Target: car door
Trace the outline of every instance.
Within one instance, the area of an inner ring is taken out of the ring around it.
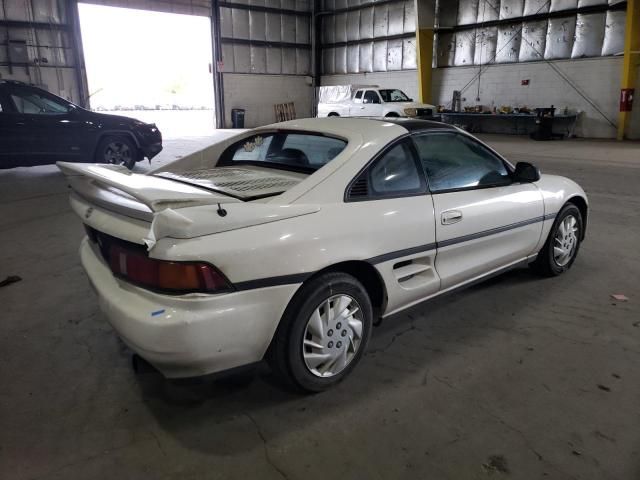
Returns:
[[[28,157],[28,153],[32,146],[31,140],[24,116],[15,112],[8,96],[4,92],[0,92],[0,168],[11,168],[17,166],[29,164]]]
[[[355,218],[362,227],[362,241],[374,246],[379,254],[366,260],[377,269],[385,283],[387,298],[386,315],[436,293],[440,287],[440,281],[434,267],[435,257],[435,224],[432,201],[427,191],[425,178],[410,139],[406,138],[389,146],[362,172],[352,181],[346,192],[346,208],[350,210],[344,218]]]
[[[518,262],[533,254],[541,235],[544,213],[542,193],[533,183],[516,183],[511,180],[509,165],[495,153],[469,135],[456,132],[430,133],[418,134],[413,137],[421,162],[427,175],[434,206],[437,249],[436,268],[442,282],[441,288],[446,289]]]
[[[69,103],[62,100],[39,89],[19,86],[12,89],[8,94],[9,98],[13,105],[14,110],[25,126],[29,139],[28,154],[32,159],[32,164],[39,163],[52,163],[59,160],[75,161],[86,153],[85,143],[82,135],[84,124],[80,116],[76,115],[75,107]]]
[[[362,104],[355,110],[360,112],[358,113],[354,113],[353,116],[380,116],[382,113],[382,106],[380,98],[378,92],[374,90],[366,90],[363,95]]]
[[[363,98],[364,90],[357,90],[353,98],[349,108],[349,116],[359,116],[362,114],[361,111],[364,110],[363,105]]]

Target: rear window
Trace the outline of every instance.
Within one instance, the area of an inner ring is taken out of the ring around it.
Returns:
[[[240,163],[263,164],[260,166],[307,171],[315,171],[334,159],[348,145],[345,140],[313,133],[281,132],[260,134],[250,137],[234,144],[223,153],[220,165],[231,165]]]

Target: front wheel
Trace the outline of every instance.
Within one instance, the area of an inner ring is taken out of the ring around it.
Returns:
[[[558,214],[543,248],[539,253],[537,258],[531,265],[534,270],[543,275],[548,276],[556,276],[562,274],[571,267],[577,256],[579,250],[583,232],[583,220],[580,210],[574,205],[570,203],[564,206]]]
[[[124,136],[107,136],[100,141],[96,150],[95,160],[100,163],[105,163],[118,165],[122,165],[131,170],[135,165],[137,157],[137,149],[135,143],[130,139]]]
[[[372,325],[372,307],[368,294],[360,282],[352,276],[342,273],[327,273],[312,280],[297,293],[287,308],[270,347],[268,358],[274,373],[287,384],[299,390],[310,392],[324,391],[339,382],[353,370],[363,355],[371,333]]]

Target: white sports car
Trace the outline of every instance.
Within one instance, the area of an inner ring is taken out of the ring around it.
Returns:
[[[557,275],[571,267],[585,234],[588,207],[585,192],[570,179],[541,174],[530,164],[518,163],[515,167],[482,142],[453,126],[420,120],[331,118],[299,120],[271,125],[245,132],[147,174],[136,174],[114,165],[58,163],[72,188],[70,203],[88,230],[80,250],[81,260],[107,319],[129,347],[168,377],[188,377],[212,373],[268,359],[274,371],[292,386],[309,391],[321,391],[341,380],[353,370],[365,351],[374,319],[387,317],[415,304],[526,263],[545,275]]]

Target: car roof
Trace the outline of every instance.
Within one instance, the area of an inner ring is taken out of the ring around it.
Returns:
[[[449,124],[431,120],[418,119],[402,117],[386,117],[382,118],[375,118],[374,120],[392,123],[403,127],[410,132],[430,130],[442,130],[457,131],[456,127]]]
[[[385,137],[393,131],[397,138],[410,132],[435,130],[444,131],[457,131],[456,127],[435,121],[394,117],[324,117],[322,118],[306,118],[277,123],[257,128],[259,129],[297,129],[316,132],[345,137],[350,137],[354,134],[360,135],[365,141],[370,138]]]

